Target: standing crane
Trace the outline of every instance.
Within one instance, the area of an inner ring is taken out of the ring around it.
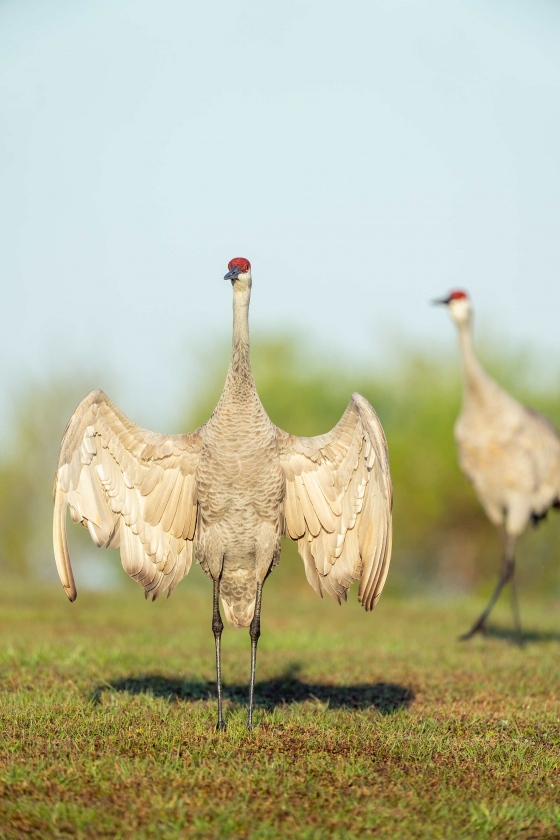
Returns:
[[[215,643],[218,712],[217,729],[223,728],[220,640],[223,628],[219,600],[232,627],[250,627],[251,657],[248,728],[252,728],[257,643],[260,635],[261,601],[264,581],[279,561],[282,535],[297,541],[309,583],[320,596],[325,591],[340,603],[352,582],[360,580],[358,598],[367,612],[373,609],[381,594],[390,564],[392,491],[386,438],[375,411],[364,397],[354,393],[339,423],[328,434],[307,438],[290,435],[273,425],[259,400],[250,365],[248,312],[252,282],[250,262],[242,257],[231,260],[225,277],[233,286],[233,338],[230,364],[221,398],[208,422],[190,434],[164,435],[144,430],[131,422],[100,389],[92,392],[79,404],[64,433],[54,485],[54,551],[59,576],[70,602],[77,598],[66,538],[66,511],[69,506],[73,520],[87,527],[96,546],[120,549],[123,569],[143,586],[147,598],[170,593],[190,569],[193,556],[213,582],[212,627]]]
[[[465,291],[456,290],[433,303],[446,305],[458,329],[464,386],[462,411],[455,425],[455,435],[461,469],[474,486],[475,491],[490,521],[500,529],[503,543],[503,558],[499,579],[488,605],[468,632],[461,636],[462,641],[469,639],[479,632],[485,632],[487,619],[505,584],[510,582],[513,617],[519,645],[523,643],[515,581],[515,542],[531,521],[535,524],[544,517],[550,508],[560,506],[560,436],[548,419],[538,412],[519,403],[488,375],[476,357],[472,335],[472,305]]]

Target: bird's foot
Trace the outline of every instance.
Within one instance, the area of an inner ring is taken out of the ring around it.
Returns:
[[[466,641],[470,639],[478,633],[487,634],[486,621],[477,621],[469,631],[459,636],[458,639],[460,641]]]
[[[221,731],[226,729],[226,725],[225,720],[221,719],[217,721],[216,727],[216,731]]]

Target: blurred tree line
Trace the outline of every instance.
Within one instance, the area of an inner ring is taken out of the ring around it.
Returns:
[[[458,359],[399,345],[392,362],[383,369],[356,368],[348,362],[323,355],[291,335],[255,338],[252,343],[252,363],[259,394],[271,420],[284,429],[298,435],[324,434],[338,422],[353,391],[359,391],[371,401],[382,422],[388,438],[395,495],[393,560],[387,587],[402,594],[427,588],[443,593],[468,591],[493,584],[499,561],[499,544],[496,531],[488,522],[472,490],[458,468],[452,429],[462,401]],[[86,394],[92,377],[88,375],[88,388],[69,379],[27,388],[15,402],[10,443],[0,454],[0,567],[4,576],[52,578],[55,573],[51,547],[52,483],[62,432],[76,404]],[[557,388],[532,376],[535,368],[526,354],[506,355],[487,348],[480,353],[489,371],[521,400],[544,412],[560,427],[560,399]],[[557,557],[560,552],[560,521],[552,511],[548,522],[528,531],[519,544],[520,585],[536,592],[560,591]],[[229,358],[229,341],[216,345],[210,356],[201,358],[199,382],[188,390],[197,399],[177,417],[176,431],[191,430],[208,419],[221,393]],[[283,552],[283,563],[300,563],[295,546],[288,541]],[[110,395],[118,404],[118,388]],[[118,562],[117,554],[111,552],[115,567]]]

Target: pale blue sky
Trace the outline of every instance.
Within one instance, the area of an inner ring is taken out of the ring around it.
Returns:
[[[396,329],[419,341],[454,348],[452,325],[426,301],[456,285],[472,291],[482,332],[494,325],[505,341],[533,346],[545,364],[557,364],[560,344],[560,4],[547,0],[344,0],[279,0],[257,3],[252,0],[3,0],[0,7],[0,268],[4,317],[0,341],[0,401],[19,376],[31,373],[44,379],[63,369],[100,371],[99,387],[117,381],[110,393],[137,422],[164,430],[189,392],[194,345],[207,350],[230,330],[231,289],[222,279],[231,256],[247,256],[253,264],[252,329],[290,328],[363,363],[379,364],[392,356],[391,331]]]

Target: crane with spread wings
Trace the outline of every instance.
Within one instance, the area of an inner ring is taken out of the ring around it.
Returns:
[[[257,644],[260,634],[261,602],[264,581],[279,561],[282,535],[297,541],[309,583],[321,596],[325,591],[340,603],[353,581],[359,581],[359,600],[368,612],[380,598],[389,567],[392,529],[392,488],[386,438],[375,411],[364,397],[354,393],[338,425],[327,434],[308,438],[291,435],[274,426],[259,400],[250,365],[248,314],[252,280],[250,263],[242,257],[231,260],[225,277],[233,286],[233,338],[230,365],[221,397],[209,421],[191,434],[165,435],[144,430],[133,423],[99,389],[86,396],[75,411],[64,434],[54,485],[54,552],[59,575],[69,600],[77,597],[67,544],[66,523],[68,507],[73,520],[87,527],[95,545],[120,549],[123,569],[143,586],[147,598],[170,593],[191,567],[193,556],[213,582],[212,629],[215,637],[218,714],[217,728],[223,728],[220,640],[223,628],[219,601],[231,626],[250,628],[251,662],[248,728],[252,727]]]

